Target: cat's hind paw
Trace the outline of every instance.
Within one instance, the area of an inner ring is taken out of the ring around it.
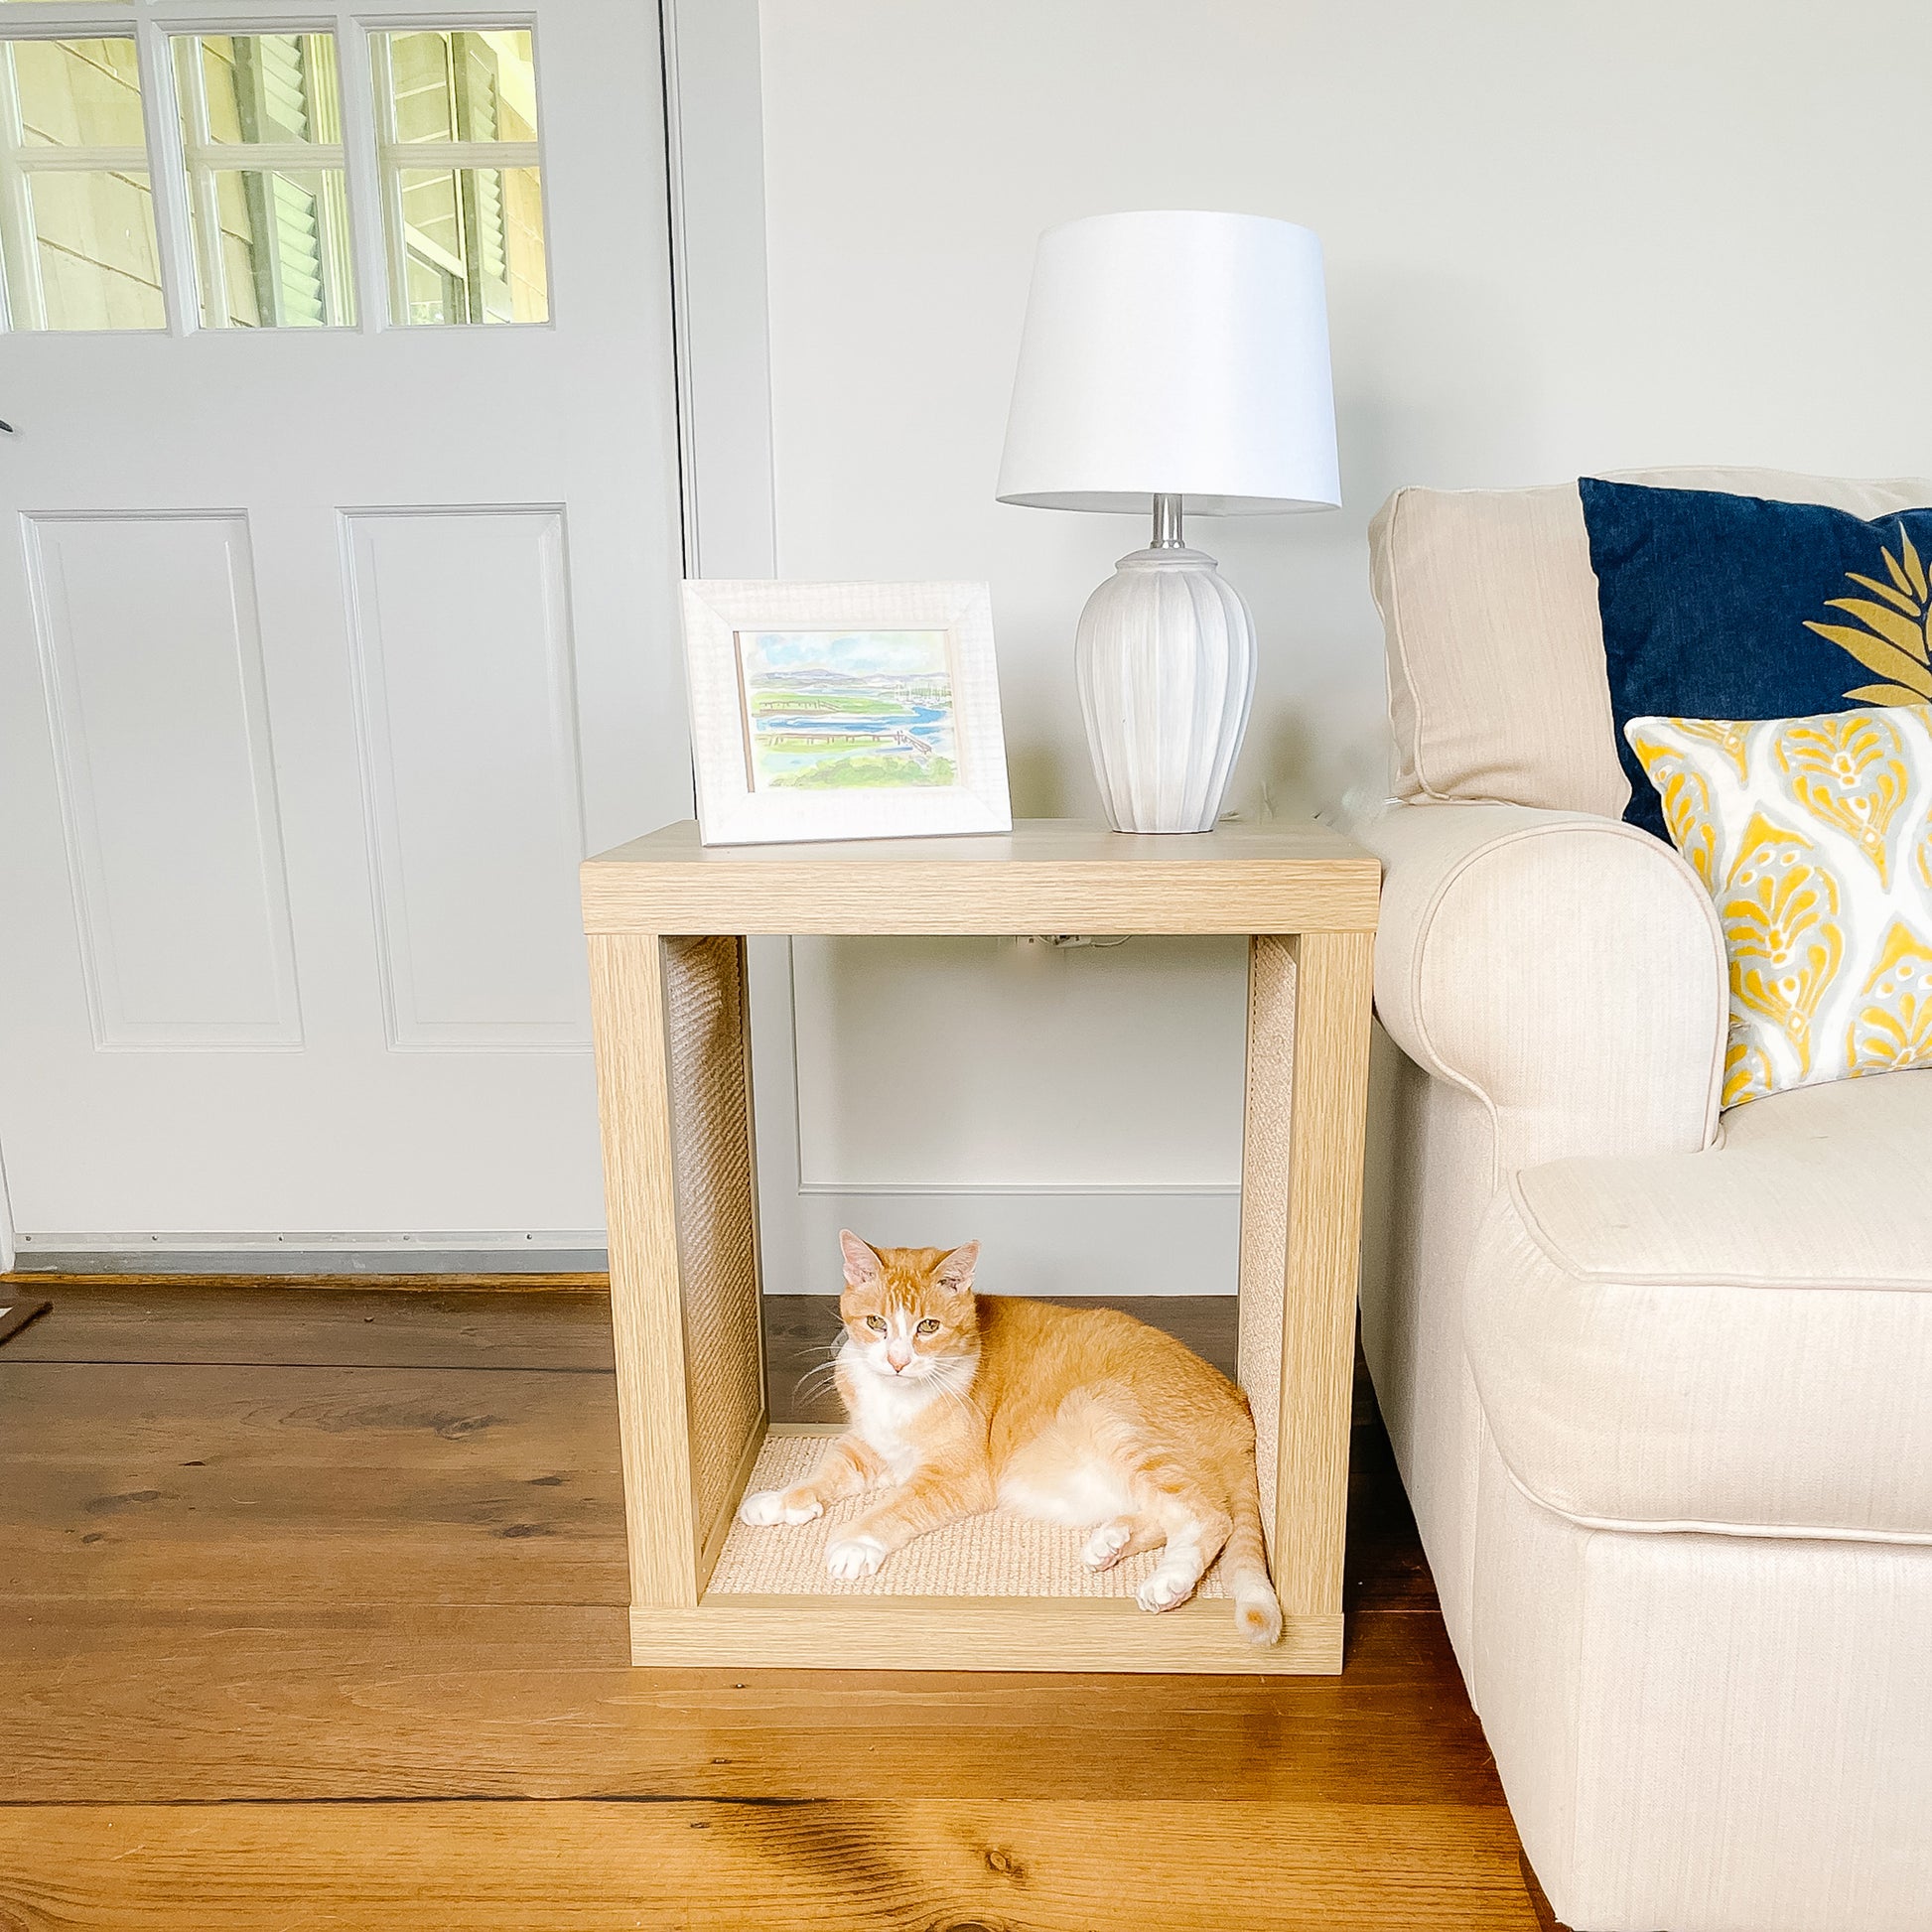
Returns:
[[[781,1524],[796,1525],[810,1521],[822,1514],[823,1505],[815,1499],[805,1503],[786,1504],[787,1491],[766,1490],[749,1493],[742,1502],[739,1513],[741,1520],[748,1525],[764,1526]]]
[[[833,1577],[846,1581],[855,1581],[876,1574],[887,1553],[885,1545],[877,1538],[866,1535],[856,1535],[831,1541],[826,1547],[826,1568]]]

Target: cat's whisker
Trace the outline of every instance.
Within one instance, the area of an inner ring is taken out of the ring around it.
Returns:
[[[823,1394],[835,1381],[838,1356],[847,1338],[842,1329],[839,1335],[826,1344],[801,1352],[820,1357],[801,1370],[792,1386],[795,1397],[810,1399]]]

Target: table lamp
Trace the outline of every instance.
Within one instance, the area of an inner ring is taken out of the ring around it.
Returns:
[[[1076,674],[1095,772],[1110,823],[1121,832],[1200,832],[1215,824],[1247,724],[1256,672],[1252,614],[1209,555],[1184,545],[1181,513],[1246,514],[1335,508],[1340,503],[1321,255],[1313,232],[1281,219],[1217,212],[1146,211],[1090,216],[1047,229],[1038,242],[997,493],[1005,503],[1095,511],[1151,510],[1152,544],[1126,556],[1084,607],[1075,635]]]

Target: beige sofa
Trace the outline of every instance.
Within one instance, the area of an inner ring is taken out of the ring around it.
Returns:
[[[1672,850],[1625,825],[1592,576],[1576,488],[1398,492],[1372,526],[1375,591],[1387,624],[1397,799],[1356,831],[1388,868],[1377,966],[1376,1158],[1363,1292],[1364,1343],[1453,1638],[1527,1852],[1560,1919],[1581,1932],[1923,1932],[1932,1926],[1932,1070],[1896,1073],[1717,1109],[1726,999],[1722,939],[1708,896]],[[1651,472],[1623,480],[1830,502],[1868,515],[1932,502],[1932,483],[1853,484],[1758,472]]]

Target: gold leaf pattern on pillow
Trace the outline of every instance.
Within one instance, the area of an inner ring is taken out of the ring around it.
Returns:
[[[1762,1047],[1749,1037],[1739,1035],[1734,1029],[1725,1053],[1721,1105],[1725,1109],[1774,1092],[1773,1073],[1769,1058]]]
[[[1920,694],[1893,684],[1880,683],[1856,687],[1848,691],[1845,695],[1870,705],[1896,706],[1915,705],[1925,702]]]
[[[1921,704],[1932,698],[1932,599],[1926,572],[1904,523],[1898,523],[1899,557],[1881,545],[1880,555],[1890,583],[1856,572],[1847,572],[1848,580],[1873,597],[1827,599],[1827,607],[1853,617],[1863,628],[1806,621],[1805,627],[1842,648],[1884,681],[1848,690],[1845,696],[1879,705]]]
[[[1813,847],[1807,838],[1757,813],[1747,825],[1740,851],[1726,880],[1720,912],[1728,950],[1733,997],[1751,1012],[1775,1025],[1791,1044],[1802,1079],[1811,1069],[1813,1021],[1844,959],[1844,937],[1839,922],[1839,893],[1833,876],[1812,863]]]
[[[1707,740],[1726,754],[1741,780],[1747,776],[1747,761],[1748,726],[1732,721],[1677,720],[1681,728],[1693,736]]]
[[[1877,963],[1862,989],[1863,1004],[1855,1011],[1847,1040],[1846,1060],[1854,1074],[1902,1068],[1932,1060],[1932,944],[1900,920],[1892,924]]]
[[[1775,734],[1774,753],[1778,768],[1787,776],[1789,795],[1812,817],[1845,832],[1876,870],[1881,884],[1888,880],[1887,835],[1906,793],[1908,778],[1900,736],[1894,725],[1875,713],[1856,711],[1788,722]]]
[[[1721,1098],[1727,1108],[1799,1085],[1932,1062],[1932,706],[1917,703],[1799,719],[1733,723],[1652,717],[1629,721],[1625,736],[1662,796],[1669,833],[1715,900],[1728,961],[1730,1011]],[[1925,603],[1923,562],[1903,541],[1897,558],[1885,555],[1894,582],[1865,588]]]
[[[1631,744],[1660,794],[1665,821],[1675,845],[1695,869],[1708,890],[1715,890],[1717,833],[1708,781],[1689,759],[1658,740],[1639,743],[1633,733]]]

